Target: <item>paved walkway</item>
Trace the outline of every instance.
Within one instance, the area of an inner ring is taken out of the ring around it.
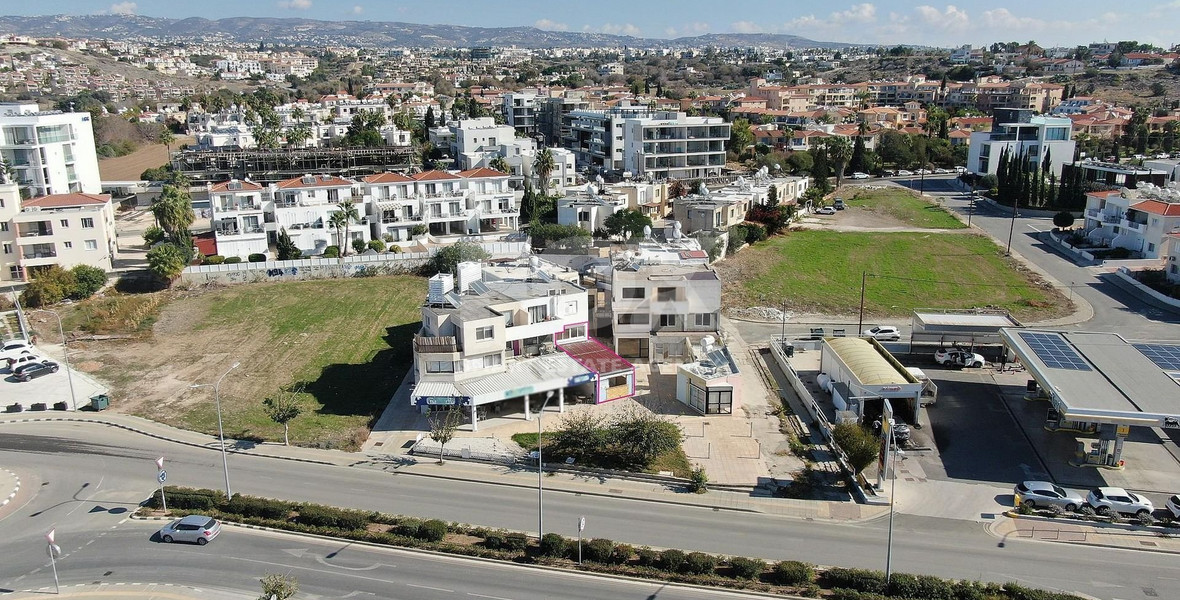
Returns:
[[[21,483],[19,477],[13,472],[0,467],[0,507],[7,505],[15,496],[19,490]]]
[[[116,584],[82,584],[62,586],[59,594],[54,598],[97,598],[167,600],[248,600],[256,598],[258,595],[207,588],[197,588],[170,584],[148,583],[120,583]],[[4,597],[13,599],[32,598],[44,598],[46,594],[54,594],[55,587],[49,586],[33,590],[22,590]]]
[[[1014,518],[1001,518],[989,527],[989,532],[1003,542],[1011,539],[1032,540],[1051,543],[1064,543],[1180,554],[1180,530],[1162,530],[1157,527],[1148,529],[1132,525],[1121,524],[1117,525],[1084,523],[1030,516],[1018,516]]]

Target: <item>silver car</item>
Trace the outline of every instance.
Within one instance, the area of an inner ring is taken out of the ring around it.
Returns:
[[[1114,512],[1138,515],[1150,515],[1154,510],[1154,506],[1150,500],[1142,496],[1129,492],[1123,488],[1113,487],[1100,487],[1090,492],[1087,498],[1087,504],[1101,515],[1109,515]]]
[[[1057,506],[1068,512],[1075,511],[1084,504],[1084,500],[1079,494],[1064,489],[1050,482],[1040,481],[1024,481],[1014,487],[1014,505],[1035,508]]]
[[[204,545],[218,536],[222,528],[221,523],[215,519],[204,515],[190,515],[164,526],[159,532],[160,539],[165,543],[182,542],[189,542]]]

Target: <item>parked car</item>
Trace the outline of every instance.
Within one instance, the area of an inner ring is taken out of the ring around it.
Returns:
[[[949,349],[940,349],[936,352],[934,357],[937,364],[942,365],[979,368],[986,364],[986,360],[982,355],[953,347]]]
[[[872,337],[879,341],[899,341],[901,336],[899,329],[894,326],[876,326],[863,332],[863,336]]]
[[[220,534],[222,527],[221,523],[215,519],[204,515],[190,515],[164,526],[159,532],[160,539],[165,543],[182,542],[191,542],[202,546],[214,539]]]
[[[1127,514],[1141,515],[1150,514],[1154,511],[1154,507],[1150,500],[1142,496],[1129,492],[1122,488],[1114,487],[1099,487],[1089,493],[1086,500],[1087,504],[1099,514],[1108,515],[1115,512]]]
[[[947,174],[951,172],[949,169],[943,168],[936,168],[932,171],[936,174]]]
[[[1172,495],[1168,500],[1166,504],[1167,507],[1172,514],[1175,519],[1180,519],[1180,495]]]
[[[907,170],[902,169],[897,171],[897,176],[901,176],[906,177],[915,175],[914,174],[914,172]]]
[[[846,207],[844,200],[841,198],[836,198],[833,203],[832,207],[838,211],[840,210],[844,210]]]
[[[49,360],[45,360],[40,362],[33,362],[22,365],[14,370],[14,375],[18,381],[24,382],[50,374],[58,372],[59,368],[58,364]]]
[[[830,206],[825,206],[827,207],[822,207],[816,210],[816,214],[823,215],[833,215],[837,212],[835,208]]]
[[[15,373],[20,366],[36,362],[41,362],[45,359],[35,354],[29,353],[25,353],[8,359],[7,363],[11,372]]]
[[[870,176],[866,173],[860,172],[854,172],[851,176],[852,179],[868,179],[869,177]]]
[[[1056,506],[1068,512],[1073,512],[1082,506],[1085,501],[1079,494],[1064,489],[1050,482],[1040,481],[1024,481],[1014,487],[1014,505],[1032,508]]]
[[[965,166],[957,166],[953,169],[955,173],[959,174],[963,174],[967,172],[967,170]]]
[[[6,342],[0,348],[0,361],[6,362],[10,359],[15,358],[24,354],[31,354],[35,352],[34,346],[26,340],[21,339],[19,340],[10,340]]]

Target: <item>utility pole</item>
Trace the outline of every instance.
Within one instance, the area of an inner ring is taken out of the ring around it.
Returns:
[[[865,300],[865,287],[867,275],[867,271],[862,271],[862,278],[860,299],[859,316],[857,332],[857,336],[859,336],[863,330],[863,320]]]

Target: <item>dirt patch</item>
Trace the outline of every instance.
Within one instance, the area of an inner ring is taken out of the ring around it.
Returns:
[[[163,144],[146,144],[133,152],[125,156],[103,159],[99,161],[100,178],[105,181],[116,181],[139,180],[142,172],[150,168],[160,167],[169,162],[169,151]],[[185,144],[195,143],[195,138],[187,136],[177,136],[171,147],[174,150]]]

